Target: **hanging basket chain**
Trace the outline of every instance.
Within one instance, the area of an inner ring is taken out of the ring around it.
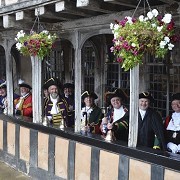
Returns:
[[[145,14],[145,4],[147,3],[149,10],[149,11],[153,11],[152,10],[149,4],[148,0],[144,0],[144,16]],[[142,0],[139,0],[139,1],[133,13],[132,18],[133,18],[137,10],[138,9],[140,4]]]
[[[37,22],[37,33],[41,32],[40,31],[40,27],[42,29],[44,29],[40,22],[39,16],[40,14],[39,6],[37,9],[37,15],[32,27],[30,31],[30,34],[32,34],[34,30],[34,28]]]

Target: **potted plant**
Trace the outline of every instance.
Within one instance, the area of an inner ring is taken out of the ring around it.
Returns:
[[[49,54],[52,49],[54,41],[56,40],[56,35],[54,34],[52,35],[46,30],[41,31],[43,32],[37,33],[33,31],[28,35],[22,30],[18,32],[15,39],[17,41],[16,46],[16,47],[20,52],[21,53],[26,56],[30,55],[31,56],[37,56],[41,59],[43,60],[44,57]]]
[[[116,57],[118,62],[122,64],[122,68],[126,71],[134,67],[138,64],[142,64],[143,55],[146,53],[149,53],[157,58],[164,58],[168,51],[170,51],[173,49],[176,38],[174,30],[174,23],[172,19],[172,14],[165,14],[164,16],[160,16],[158,11],[155,8],[147,13],[147,17],[140,15],[139,18],[126,17],[120,21],[115,21],[115,25],[111,23],[110,27],[114,35],[113,44],[111,48],[111,52],[113,52]]]

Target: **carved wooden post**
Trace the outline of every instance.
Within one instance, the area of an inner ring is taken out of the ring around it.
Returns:
[[[80,132],[81,116],[80,117],[81,109],[81,51],[79,43],[80,35],[81,34],[77,31],[75,34],[75,39],[76,37],[75,42],[75,132]]]
[[[128,146],[131,147],[136,147],[137,143],[138,127],[138,110],[139,88],[139,65],[137,65],[137,66],[130,70],[130,110],[129,127],[129,133]]]
[[[12,116],[14,111],[13,98],[13,67],[12,69],[13,63],[11,55],[11,49],[8,44],[8,39],[6,42],[6,46],[5,50],[6,49],[5,53],[6,61],[6,76],[7,92],[7,96],[8,106],[8,110],[7,114],[11,116],[11,114]]]
[[[34,123],[38,123],[42,122],[42,90],[42,61],[39,57],[35,56],[31,56],[32,68],[32,95],[33,111],[33,121]]]

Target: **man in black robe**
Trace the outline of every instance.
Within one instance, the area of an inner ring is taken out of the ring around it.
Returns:
[[[156,149],[159,149],[166,150],[164,135],[163,128],[163,122],[161,117],[159,113],[154,110],[150,107],[150,102],[153,102],[153,98],[149,92],[144,92],[139,94],[139,106],[138,125],[138,145],[144,146]]]
[[[65,83],[63,86],[63,97],[66,101],[68,106],[67,111],[69,118],[68,117],[68,122],[67,126],[69,127],[73,127],[74,126],[75,112],[75,106],[74,91],[74,84],[70,83]]]

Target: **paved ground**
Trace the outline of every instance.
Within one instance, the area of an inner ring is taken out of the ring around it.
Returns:
[[[0,180],[17,180],[15,179],[20,180],[30,180],[31,178],[22,173],[19,172],[10,167],[4,163],[0,161]]]

